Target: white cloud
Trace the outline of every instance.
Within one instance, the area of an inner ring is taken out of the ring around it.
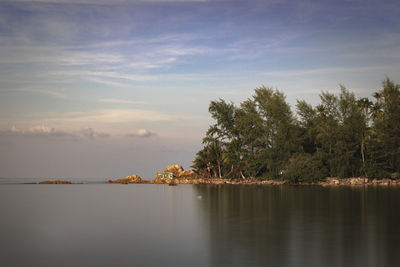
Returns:
[[[56,132],[54,128],[51,128],[43,125],[40,125],[29,128],[26,132],[26,133],[39,134],[39,135],[42,134],[47,135],[52,134]],[[11,130],[13,132],[20,132],[14,125]]]
[[[13,126],[9,129],[0,130],[0,136],[19,136],[28,137],[51,138],[58,138],[74,140],[85,139],[90,139],[105,138],[110,137],[110,134],[103,132],[96,131],[92,128],[87,126],[83,127],[77,131],[65,131],[57,130],[53,127],[42,125],[38,125],[24,129]],[[148,138],[156,135],[157,134],[146,129],[139,129],[135,132],[126,134],[119,135],[122,137],[124,136],[127,137]]]
[[[16,126],[12,126],[10,129],[0,130],[0,136],[13,136],[36,137],[43,137],[62,138],[77,139],[81,138],[85,138],[92,139],[100,137],[108,137],[109,134],[96,131],[92,128],[88,127],[83,127],[78,131],[67,131],[57,130],[53,127],[51,127],[44,125],[38,125],[24,129],[17,128]]]
[[[136,137],[147,138],[155,135],[156,134],[146,129],[140,129],[135,132],[136,133],[132,133],[125,135],[128,137]]]
[[[74,136],[69,133],[62,131],[55,130],[55,128],[52,128],[47,126],[41,125],[36,125],[38,126],[34,126],[27,129],[20,129],[15,126],[13,126],[9,129],[5,130],[0,130],[0,135],[19,136],[23,136],[44,137],[70,137]]]

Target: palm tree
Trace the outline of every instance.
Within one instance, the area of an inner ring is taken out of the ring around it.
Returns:
[[[367,175],[366,173],[365,162],[365,145],[367,137],[368,123],[369,119],[370,109],[372,108],[373,102],[372,102],[367,98],[365,97],[358,100],[357,99],[357,104],[360,110],[365,112],[366,126],[363,130],[361,140],[361,155],[363,166],[364,174]]]
[[[374,91],[373,97],[377,99],[377,100],[381,98],[382,97],[382,93],[379,91],[375,92]]]
[[[361,111],[362,109],[365,113],[366,118],[368,118],[369,112],[373,104],[367,97],[365,97],[358,100],[357,99],[357,104]]]
[[[383,115],[382,106],[383,105],[379,102],[377,102],[373,104],[371,108],[371,114],[372,118],[374,121],[378,119],[381,119]]]

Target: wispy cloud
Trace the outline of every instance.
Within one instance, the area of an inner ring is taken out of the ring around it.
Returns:
[[[110,124],[142,122],[152,122],[165,121],[176,120],[178,117],[164,113],[152,110],[136,109],[102,109],[100,110],[91,111],[85,112],[71,112],[56,114],[45,119],[47,122],[64,123],[72,124],[73,123],[78,123],[82,125],[95,124],[93,123]]]
[[[102,98],[104,99],[100,99],[97,101],[104,103],[120,104],[124,104],[141,105],[146,104],[146,102],[142,101],[131,100],[127,99],[109,98]]]
[[[122,69],[121,72],[111,71],[89,71],[81,70],[83,71],[75,70],[56,70],[54,71],[47,71],[36,75],[36,79],[45,81],[58,83],[71,82],[79,80],[82,81],[86,81],[94,83],[101,84],[113,87],[128,88],[132,88],[134,83],[142,83],[154,81],[161,79],[158,75],[144,74],[124,73]]]
[[[74,51],[67,47],[63,46],[45,46],[38,44],[34,44],[29,46],[9,46],[5,45],[1,46],[1,54],[0,63],[10,63],[14,64],[23,63],[51,63],[55,65],[69,65],[73,66],[80,65],[109,64],[115,64],[123,62],[123,57],[119,54],[110,52],[88,51]]]
[[[137,69],[149,69],[160,68],[169,64],[173,63],[177,61],[177,58],[175,57],[168,57],[164,59],[159,59],[147,60],[139,61],[129,64],[129,68],[130,67]]]
[[[121,70],[121,72],[114,71],[87,71],[65,70],[58,70],[54,71],[49,71],[39,74],[36,78],[57,83],[60,82],[70,82],[78,79],[95,83],[102,84],[114,87],[127,88],[134,88],[135,85],[139,83],[142,85],[160,81],[167,82],[178,82],[202,80],[206,78],[220,78],[222,75],[210,74],[188,73],[183,74],[177,73],[157,73],[139,74],[122,72],[127,70]]]
[[[285,76],[292,75],[296,76],[317,75],[330,73],[359,72],[374,71],[378,70],[382,70],[390,68],[390,66],[372,66],[362,67],[356,66],[354,67],[330,67],[326,68],[306,69],[289,70],[265,72],[262,74],[269,76]]]
[[[132,88],[132,85],[127,83],[114,81],[107,79],[108,78],[92,77],[88,76],[83,78],[84,79],[91,82],[104,85],[113,87],[126,88]]]
[[[48,95],[55,98],[59,98],[61,99],[66,98],[66,95],[53,89],[53,91],[51,88],[47,89],[40,88],[34,87],[25,87],[21,88],[18,88],[10,90],[5,90],[9,92],[11,91],[20,92],[26,92],[36,94],[41,94]]]
[[[66,4],[93,4],[97,5],[102,4],[107,5],[111,5],[111,1],[105,0],[14,0],[11,2],[20,2],[25,3],[23,2],[38,3],[52,3],[59,4],[61,3]],[[185,3],[185,2],[189,3],[194,2],[208,2],[211,0],[112,0],[112,4],[124,4],[145,3],[155,3],[160,2],[158,3],[169,2],[180,2]]]

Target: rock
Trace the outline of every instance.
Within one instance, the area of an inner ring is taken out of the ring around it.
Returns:
[[[130,176],[126,176],[125,178],[113,180],[111,179],[108,180],[109,183],[119,183],[123,184],[134,183],[141,183],[142,181],[141,177],[135,174],[134,174]]]
[[[167,166],[165,171],[168,172],[174,173],[173,174],[173,176],[176,177],[180,177],[184,171],[183,167],[180,165],[174,164],[176,165],[171,165]]]
[[[69,181],[55,180],[51,181],[44,181],[38,183],[40,184],[73,184]]]
[[[362,178],[350,178],[349,181],[351,185],[363,185],[364,183],[364,179]]]
[[[390,185],[390,180],[388,179],[382,179],[381,181],[381,185],[387,186]]]
[[[157,177],[153,180],[154,182],[152,183],[157,184],[168,184],[172,182],[172,179],[166,178],[161,178]]]
[[[335,178],[331,178],[329,177],[328,179],[327,177],[325,181],[327,185],[339,185],[340,183],[339,179]]]
[[[135,174],[133,174],[133,175],[125,177],[124,179],[130,181],[128,182],[132,182],[133,183],[142,181],[141,177]]]
[[[167,172],[171,172],[173,175],[173,177],[177,178],[193,176],[195,175],[195,172],[192,170],[184,170],[182,166],[177,164],[173,164],[175,165],[170,165],[166,167],[165,171]]]

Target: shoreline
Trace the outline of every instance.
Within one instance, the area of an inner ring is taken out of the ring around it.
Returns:
[[[293,182],[286,180],[269,179],[263,180],[257,179],[252,177],[241,179],[215,178],[208,178],[202,177],[194,172],[193,170],[184,170],[182,166],[177,164],[166,166],[165,172],[157,172],[156,178],[149,180],[143,180],[139,175],[134,174],[121,179],[110,179],[105,183],[134,184],[166,184],[170,185],[189,184],[233,185],[255,185],[259,186],[264,185],[278,185],[315,186],[400,186],[400,179],[392,179],[386,178],[380,179],[360,177],[343,178],[329,177],[323,179],[315,182]]]
[[[113,180],[109,179],[107,183],[130,184],[166,184],[171,185],[188,184],[192,184],[196,185],[200,184],[223,185],[270,185],[277,186],[284,185],[307,186],[382,186],[400,186],[400,179],[393,180],[388,178],[380,179],[372,179],[359,177],[347,178],[332,178],[330,177],[323,180],[311,183],[293,183],[286,180],[260,180],[253,178],[235,180],[219,178],[195,178],[191,177],[181,178],[156,178],[152,180],[143,180],[139,178],[131,179],[132,175],[121,179]]]

